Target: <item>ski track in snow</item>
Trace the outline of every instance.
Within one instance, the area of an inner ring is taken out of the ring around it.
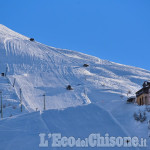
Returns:
[[[72,114],[81,112],[81,116],[86,117],[82,120],[88,122],[90,117],[98,125],[100,121],[102,125],[105,120],[105,116],[100,120],[91,113],[88,117],[84,114],[84,109],[88,114],[88,109],[92,112],[96,109],[99,113],[102,112],[106,115],[112,124],[112,126],[116,126],[120,132],[116,131],[119,136],[119,132],[129,136],[141,136],[148,138],[146,134],[146,128],[143,132],[134,130],[140,126],[132,118],[132,114],[140,108],[134,104],[132,108],[123,102],[127,99],[127,92],[130,90],[133,94],[141,88],[143,81],[150,79],[150,71],[138,68],[119,64],[105,60],[102,60],[98,58],[74,51],[56,48],[44,45],[38,42],[31,42],[28,38],[13,31],[2,25],[0,25],[0,68],[1,72],[5,72],[8,65],[8,70],[7,77],[0,77],[0,89],[2,89],[3,93],[4,104],[6,104],[6,108],[4,108],[4,118],[0,123],[1,130],[0,131],[4,136],[8,137],[7,128],[14,132],[29,131],[30,137],[34,140],[34,136],[43,129],[48,132],[52,130],[56,131],[56,129],[63,132],[57,122],[57,116],[60,120],[60,125],[62,122],[64,130],[70,121],[66,119],[64,114],[69,110]],[[4,150],[9,150],[14,143],[18,140],[22,142],[19,135],[15,138],[14,135],[11,135],[15,140],[8,139],[9,143]],[[41,126],[38,126],[37,132],[30,132],[30,123],[35,121],[38,120]],[[40,112],[34,112],[38,107],[38,111],[43,111],[43,94],[46,94],[46,113],[45,111],[40,115],[34,115]],[[19,89],[22,89],[23,112],[20,116],[20,100]],[[25,122],[24,127],[28,129],[24,131],[18,123],[20,121],[20,117],[23,117],[21,124]],[[70,84],[73,87],[73,91],[67,91],[66,86]],[[128,129],[123,119],[124,117],[132,129]],[[11,129],[10,125],[12,121],[12,128],[17,124],[19,128]],[[49,119],[47,115],[48,113],[52,114],[54,118]],[[106,131],[104,123],[100,131]],[[14,80],[15,77],[16,79],[15,87],[12,87]],[[86,68],[82,66],[86,63],[90,66]],[[145,127],[146,123],[142,123],[140,127]],[[107,128],[113,133],[111,128],[114,128],[110,126]],[[31,143],[29,150],[34,147]],[[59,113],[56,111],[60,111],[58,116],[53,112]],[[119,96],[124,96],[123,101]],[[53,129],[50,124],[53,124],[54,121]],[[77,129],[82,133],[82,129]],[[98,128],[97,125],[95,130],[96,132]],[[59,118],[61,114],[63,118]],[[124,115],[129,115],[129,118]],[[14,105],[16,108],[12,109]],[[90,127],[89,123],[86,124]],[[74,133],[72,128],[71,132]],[[11,109],[9,103],[11,103]],[[26,119],[29,119],[28,123]],[[35,141],[37,144],[37,138]],[[23,147],[19,148],[22,150]],[[78,109],[83,107],[83,109]]]

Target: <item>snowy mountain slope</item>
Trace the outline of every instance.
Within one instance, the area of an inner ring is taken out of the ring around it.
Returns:
[[[0,61],[4,72],[7,65],[9,68],[8,77],[11,79],[15,78],[18,84],[22,90],[24,99],[26,103],[27,107],[31,108],[34,110],[37,108],[42,111],[43,107],[43,94],[46,93],[46,103],[47,109],[52,108],[62,108],[79,105],[90,102],[84,96],[85,87],[91,90],[91,88],[102,89],[104,84],[106,89],[110,89],[120,94],[121,91],[124,95],[129,89],[133,93],[140,88],[139,84],[140,84],[145,80],[149,79],[150,75],[150,72],[139,68],[131,67],[109,62],[104,60],[76,52],[71,51],[67,50],[63,50],[50,47],[43,45],[37,42],[31,42],[28,38],[21,35],[1,25],[0,28],[0,45],[1,55]],[[74,91],[66,91],[64,87],[69,84],[73,85]],[[88,63],[91,66],[88,68],[82,67],[84,63]]]
[[[49,143],[49,148],[43,148],[41,147],[39,148],[39,132],[48,134],[49,133],[61,133],[63,137],[64,136],[73,136],[77,139],[79,136],[82,140],[83,139],[87,138],[91,133],[101,133],[101,136],[106,136],[104,135],[109,132],[110,136],[120,136],[124,137],[127,136],[126,134],[114,121],[105,110],[101,109],[95,105],[91,104],[89,105],[72,108],[68,108],[64,110],[53,110],[45,111],[44,113],[40,114],[39,112],[33,113],[28,114],[23,117],[21,116],[18,117],[13,119],[6,119],[2,121],[0,127],[1,127],[0,131],[1,135],[0,137],[0,141],[3,141],[1,145],[1,149],[6,150],[16,150],[16,146],[18,150],[34,149],[61,149],[59,148],[52,148]],[[60,148],[63,149],[78,149],[75,147],[73,148]],[[92,147],[88,147],[89,150],[93,149]],[[122,150],[126,149],[130,149],[128,148],[122,148]],[[20,140],[22,136],[24,140]],[[104,149],[102,150],[108,149],[108,148],[102,148]],[[80,149],[86,149],[84,148],[77,148]],[[109,148],[109,149],[115,149],[113,148]],[[97,149],[101,149],[99,148],[94,148]],[[121,149],[119,148],[115,148],[116,149]],[[50,144],[51,140],[49,140]],[[131,149],[135,149],[137,148],[133,148]],[[102,125],[105,124],[105,126]],[[8,137],[10,138],[5,138]],[[26,142],[23,141],[25,140]]]
[[[4,120],[3,125],[8,127],[12,123],[14,127],[15,124],[20,122],[20,117],[14,115],[18,114],[20,109],[19,106],[19,89],[22,88],[22,96],[24,108],[23,113],[36,111],[36,109],[43,110],[43,94],[46,94],[46,109],[49,110],[43,114],[51,113],[55,114],[56,109],[64,109],[69,108],[73,115],[81,112],[75,107],[80,105],[84,107],[81,116],[86,119],[80,118],[83,122],[87,123],[90,119],[97,124],[103,124],[100,128],[94,126],[86,125],[90,132],[101,132],[106,131],[106,126],[110,134],[113,127],[117,126],[113,131],[118,135],[121,133],[128,135],[148,138],[147,127],[146,122],[142,124],[137,123],[133,118],[133,113],[139,109],[139,107],[135,105],[127,105],[125,102],[128,91],[132,91],[128,96],[134,95],[135,92],[141,88],[143,81],[150,79],[150,71],[134,67],[119,64],[100,59],[92,56],[69,50],[60,49],[47,46],[37,42],[31,42],[28,38],[13,31],[2,25],[0,25],[0,68],[1,72],[5,72],[8,66],[7,80],[9,80],[10,84],[6,86],[1,83],[0,88],[7,92],[9,87],[15,95],[10,95],[8,99],[4,99],[4,102],[10,99],[16,99],[12,105],[16,105],[17,101],[17,113],[13,113],[13,118]],[[48,126],[57,120],[57,118],[61,117],[60,121],[60,125],[66,122],[63,127],[68,128],[67,124],[71,121],[64,118],[68,115],[67,114],[61,115],[53,115],[53,120],[46,115]],[[28,114],[24,115],[19,114],[23,119],[22,124],[25,123],[25,127],[30,128],[30,124],[34,124],[31,122],[26,125],[26,120],[39,120],[39,116],[32,112],[27,118]],[[36,128],[37,132],[42,132],[42,128],[45,129],[45,126],[39,121],[40,125]],[[57,131],[58,123],[51,128],[47,127],[49,131],[56,129],[55,131],[59,132],[59,131],[63,132],[62,129]],[[91,113],[95,110],[105,114],[100,121],[100,115]],[[72,86],[74,90],[70,91],[65,90],[68,83]],[[71,128],[63,134],[73,133],[74,127]],[[8,114],[4,108],[5,117],[10,117],[10,110]],[[30,132],[32,139],[38,135],[33,132]],[[7,137],[9,133],[6,133],[3,127],[1,132]],[[111,126],[107,125],[103,122],[105,117]],[[77,131],[83,133],[81,128],[78,125]],[[12,85],[15,78],[16,80],[15,86],[13,89]],[[90,66],[86,68],[82,65],[86,63]],[[4,80],[6,81],[5,77],[1,77],[0,82]],[[13,143],[12,139],[8,139],[12,142],[8,149],[9,149]],[[35,144],[31,144],[29,150]],[[91,104],[87,106],[83,105]],[[88,110],[84,110],[85,107]],[[20,139],[21,134],[18,138]],[[90,129],[94,128],[94,130]]]
[[[4,117],[9,117],[20,114],[21,110],[20,109],[20,102],[15,90],[10,84],[9,80],[7,78],[1,77],[0,78],[0,92],[1,90],[3,97],[2,95],[3,100],[3,104],[2,104],[4,112],[3,110],[3,117],[6,118]],[[23,107],[24,111],[25,113],[26,111]]]

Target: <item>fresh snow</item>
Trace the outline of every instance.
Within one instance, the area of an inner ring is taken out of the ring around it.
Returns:
[[[137,106],[136,104],[126,104],[127,96],[133,96],[136,91],[140,89],[143,82],[150,79],[150,71],[135,67],[128,66],[104,60],[81,53],[69,50],[56,48],[44,45],[36,41],[32,42],[28,38],[13,31],[0,24],[0,71],[5,73],[8,67],[7,77],[0,77],[0,89],[3,93],[3,104],[7,105],[3,109],[4,119],[0,121],[0,150],[22,150],[26,149],[30,150],[37,149],[43,149],[38,147],[39,142],[39,138],[38,134],[42,132],[48,133],[59,132],[66,136],[85,137],[92,133],[99,133],[103,134],[108,133],[112,136],[136,136],[146,138],[147,140],[148,147],[143,149],[149,149],[150,144],[149,142],[147,121],[142,123],[134,121],[133,113],[139,111],[139,109],[144,110],[145,108]],[[23,112],[20,112],[20,89],[22,90]],[[46,110],[41,115],[40,113],[43,109],[43,94],[45,94],[46,106]],[[66,85],[71,85],[73,89],[70,91],[66,90]],[[84,63],[89,64],[89,67],[83,67]],[[15,78],[16,79],[15,86],[12,86]],[[126,94],[131,90],[131,94]],[[150,115],[146,113],[150,119]]]

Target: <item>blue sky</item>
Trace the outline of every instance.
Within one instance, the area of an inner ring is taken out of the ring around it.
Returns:
[[[66,48],[96,56],[100,58],[120,63],[139,67],[144,68],[150,70],[150,4],[150,0],[0,0],[0,23],[16,31],[29,37],[34,37],[38,41],[45,44],[56,47],[61,48]]]

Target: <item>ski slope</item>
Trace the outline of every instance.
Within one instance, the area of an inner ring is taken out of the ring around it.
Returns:
[[[104,136],[107,132],[108,133],[112,136],[120,136],[124,137],[128,135],[114,122],[114,121],[105,110],[101,109],[98,106],[91,104],[90,105],[82,106],[74,108],[68,108],[64,110],[50,110],[45,112],[41,114],[39,112],[31,113],[27,114],[23,116],[19,116],[16,118],[10,120],[6,119],[2,121],[0,127],[1,127],[0,132],[1,132],[0,141],[2,141],[1,148],[4,150],[13,150],[20,149],[18,150],[35,149],[54,149],[56,148],[51,148],[50,146],[46,148],[39,147],[39,130],[43,133],[56,133],[60,132],[61,134],[70,137],[68,136],[73,136],[77,139],[79,137],[82,139],[86,138],[92,133],[100,133]],[[63,149],[86,149],[84,148],[60,148]],[[122,148],[122,150],[127,149],[127,150],[130,148]],[[108,148],[102,148],[104,149],[102,150],[107,150]],[[94,149],[90,147],[89,147],[88,149]],[[110,148],[108,149],[114,149],[114,148]],[[132,148],[133,150],[137,148]],[[97,149],[101,149],[99,148],[94,148]],[[119,148],[115,148],[116,149],[121,149]],[[58,118],[56,119],[53,118]]]
[[[19,147],[20,150],[27,149],[40,149],[37,144],[39,139],[38,134],[41,132],[61,132],[66,135],[85,136],[89,133],[94,132],[109,133],[115,136],[123,135],[132,136],[136,136],[146,138],[149,142],[147,124],[146,122],[141,124],[133,119],[133,113],[141,108],[134,104],[128,105],[125,103],[127,96],[134,95],[136,91],[140,89],[143,82],[150,79],[150,71],[135,67],[128,66],[112,62],[70,50],[56,48],[44,45],[35,41],[30,41],[28,37],[21,35],[2,25],[0,25],[0,71],[5,73],[8,68],[7,77],[0,77],[0,88],[3,93],[3,102],[8,106],[11,100],[11,107],[16,105],[16,109],[3,108],[4,118],[0,123],[1,128],[0,135],[4,135],[0,137],[0,149],[7,150],[16,150],[15,146]],[[45,94],[46,106],[46,111],[41,115],[35,110],[43,111],[43,94]],[[19,92],[20,88],[22,91],[23,113],[20,112],[20,97]],[[66,90],[66,85],[71,85],[74,90],[70,91]],[[88,64],[90,67],[83,67],[83,64]],[[15,85],[13,88],[14,78],[16,80]],[[29,142],[28,147],[23,143]],[[127,95],[128,91],[131,91],[131,94]],[[24,138],[20,139],[22,135]]]

